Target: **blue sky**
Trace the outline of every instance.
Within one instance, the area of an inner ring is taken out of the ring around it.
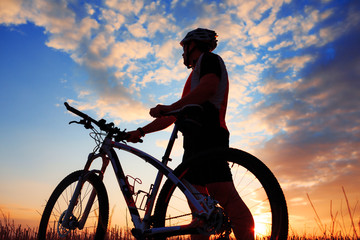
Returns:
[[[135,129],[151,120],[147,110],[159,103],[169,104],[178,99],[189,71],[182,63],[180,41],[188,31],[198,27],[214,29],[219,35],[219,44],[215,52],[223,57],[231,80],[227,121],[231,134],[231,145],[250,152],[262,159],[274,172],[283,186],[289,205],[291,226],[298,231],[314,231],[314,215],[306,197],[308,193],[322,218],[328,221],[330,200],[339,212],[343,203],[342,186],[346,189],[349,198],[355,206],[360,197],[359,191],[360,103],[360,52],[358,44],[360,37],[360,2],[356,0],[325,0],[313,1],[269,0],[243,1],[239,0],[215,1],[130,1],[110,0],[83,2],[73,1],[7,0],[0,2],[0,79],[1,83],[0,106],[3,114],[0,120],[0,162],[0,207],[5,212],[10,212],[17,221],[26,223],[39,217],[36,211],[40,211],[51,190],[62,177],[85,164],[83,158],[94,146],[86,130],[66,124],[75,118],[66,112],[62,104],[65,100],[96,118],[106,118],[115,122],[120,128]],[[170,131],[146,136],[141,147],[160,158]],[[181,149],[180,143],[173,154],[180,159]],[[355,209],[355,215],[359,216],[359,209]]]

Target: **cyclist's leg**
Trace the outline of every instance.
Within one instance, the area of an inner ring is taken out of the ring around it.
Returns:
[[[209,194],[206,187],[201,185],[193,185],[193,187],[195,187],[199,193],[203,195],[207,195]],[[193,234],[192,236],[191,234],[191,239],[194,240],[208,240],[209,238],[209,236],[198,234]],[[189,202],[188,201],[189,205],[189,206],[192,212],[194,212],[194,209],[191,203]]]
[[[248,208],[239,195],[232,181],[228,182],[219,182],[207,184],[206,187],[199,185],[193,185],[200,193],[205,195],[209,194],[216,199],[223,208],[229,217],[232,224],[232,228],[235,236],[238,240],[244,239],[249,240],[254,239],[254,221],[251,213]],[[191,238],[193,240],[208,240],[210,237],[203,235],[192,235]],[[189,205],[191,209],[193,209],[190,203]]]
[[[254,221],[251,213],[248,208],[239,195],[232,181],[230,182],[219,182],[211,183],[206,185],[209,193],[214,197],[224,209],[231,221],[234,234],[237,240],[249,240],[254,239]]]
[[[269,239],[277,239],[286,240],[288,233],[288,215],[286,201],[280,186],[276,179],[269,169],[257,158],[243,151],[235,149],[219,150],[215,149],[206,153],[194,157],[190,162],[195,162],[199,159],[203,159],[207,161],[220,155],[224,159],[228,160],[232,176],[230,181],[233,181],[236,188],[241,198],[247,205],[251,211],[256,221],[256,217],[262,220],[259,224],[260,228],[264,228],[266,232],[259,232],[259,237]],[[191,223],[191,218],[187,214],[191,211],[185,212],[176,208],[179,204],[179,199],[184,199],[185,206],[187,204],[186,199],[182,193],[177,194],[178,187],[170,180],[167,180],[159,195],[155,208],[154,219],[154,227],[170,226],[174,225],[173,219],[178,219],[179,224]],[[186,179],[190,164],[186,163],[182,163],[173,173],[181,179]],[[169,219],[165,217],[170,215],[173,217]],[[218,182],[222,182],[218,179],[212,183]],[[224,171],[217,168],[219,173]]]

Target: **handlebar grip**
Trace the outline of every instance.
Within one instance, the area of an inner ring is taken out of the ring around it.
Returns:
[[[64,104],[67,109],[71,108],[69,104],[66,102],[64,102]]]
[[[88,119],[89,117],[89,116],[72,107],[66,102],[64,102],[64,104],[67,110],[85,119]]]
[[[129,141],[128,140],[130,136],[130,134],[126,133],[125,137],[124,138],[125,141]],[[140,139],[139,138],[138,143],[143,143],[143,141],[144,140]],[[135,142],[134,141],[134,143],[135,143]]]

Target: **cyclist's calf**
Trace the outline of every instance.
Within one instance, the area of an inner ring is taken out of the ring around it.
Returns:
[[[219,182],[215,183],[206,184],[209,194],[214,197],[224,209],[226,213],[230,219],[233,231],[237,240],[250,240],[254,239],[254,221],[251,212],[238,194],[233,183],[234,182]]]

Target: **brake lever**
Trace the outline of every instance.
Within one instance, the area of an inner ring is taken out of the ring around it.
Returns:
[[[69,124],[73,124],[74,123],[82,125],[85,125],[83,126],[87,129],[93,128],[90,121],[88,121],[84,119],[83,119],[79,121],[73,121],[69,122]]]
[[[70,120],[69,125],[74,123],[79,124],[83,124],[86,122],[82,122],[85,120],[82,120],[78,121],[71,121]]]

